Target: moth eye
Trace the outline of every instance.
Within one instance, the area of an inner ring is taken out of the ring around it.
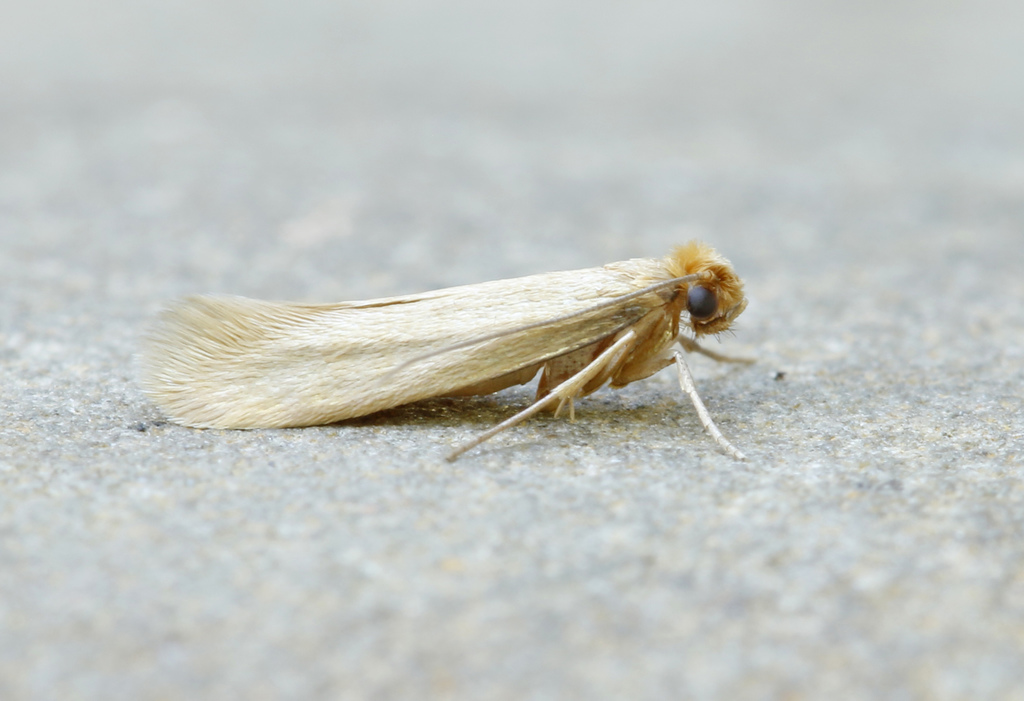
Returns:
[[[688,292],[687,301],[687,308],[692,319],[702,320],[711,317],[717,310],[717,298],[714,292],[702,286],[691,286]]]

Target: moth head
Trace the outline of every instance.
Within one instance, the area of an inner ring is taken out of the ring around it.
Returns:
[[[747,301],[743,293],[743,284],[727,259],[703,242],[692,241],[676,249],[666,258],[666,265],[672,277],[682,277],[695,274],[701,275],[703,279],[682,285],[679,291],[683,298],[689,317],[689,322],[696,336],[717,334],[728,330],[737,316],[745,309]]]

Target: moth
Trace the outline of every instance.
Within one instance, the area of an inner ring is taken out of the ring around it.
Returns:
[[[723,450],[739,460],[745,458],[719,431],[699,396],[681,350],[701,353],[720,361],[751,362],[722,356],[699,345],[697,339],[727,331],[747,305],[742,282],[729,262],[704,242],[689,242],[663,258],[626,260],[599,267],[466,285],[419,294],[332,304],[281,303],[226,296],[194,296],[177,302],[164,311],[144,340],[140,362],[141,388],[172,422],[196,428],[243,429],[323,425],[430,398],[489,394],[539,377],[534,403],[450,452],[450,460],[542,410],[553,410],[557,416],[567,405],[573,417],[574,401],[610,384],[614,389],[649,376],[671,364],[676,365],[682,390],[689,396],[705,429]]]

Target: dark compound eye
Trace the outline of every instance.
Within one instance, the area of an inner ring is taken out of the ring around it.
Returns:
[[[717,310],[717,299],[714,292],[704,287],[698,286],[691,286],[688,292],[687,308],[692,319],[702,320],[711,317]]]

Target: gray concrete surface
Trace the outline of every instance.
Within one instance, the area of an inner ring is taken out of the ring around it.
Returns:
[[[1021,397],[1024,358],[1024,14],[1019,3],[794,3],[372,2],[56,2],[6,4],[0,37],[0,699],[435,699],[1024,699],[1024,422]],[[715,451],[669,372],[579,404],[577,422],[539,418],[449,466],[444,450],[525,405],[528,389],[465,401],[437,400],[342,425],[302,430],[203,432],[167,425],[134,385],[131,360],[145,322],[170,298],[199,291],[323,301],[377,296],[661,253],[696,236],[728,254],[749,285],[750,307],[721,349],[759,357],[750,369],[692,362],[701,392],[724,432],[752,457],[739,464]]]

